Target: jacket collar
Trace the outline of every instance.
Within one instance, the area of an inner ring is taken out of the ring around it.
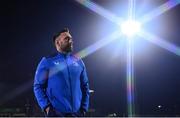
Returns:
[[[58,52],[57,51],[58,55],[58,56],[62,57],[66,57],[70,56],[71,53],[70,52],[65,54],[66,53]]]

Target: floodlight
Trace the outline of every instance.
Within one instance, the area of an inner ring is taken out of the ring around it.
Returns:
[[[127,21],[122,23],[121,26],[121,32],[126,35],[126,36],[131,37],[138,33],[140,30],[140,28],[141,26],[139,22],[131,20],[129,20]]]

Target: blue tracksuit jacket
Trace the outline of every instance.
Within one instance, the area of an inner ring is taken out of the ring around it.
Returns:
[[[77,112],[80,108],[86,111],[88,110],[89,100],[89,87],[87,75],[85,66],[82,60],[70,54],[64,55],[66,54],[58,53],[57,54],[47,57],[43,57],[38,66],[36,72],[34,82],[34,92],[39,105],[43,111],[47,106],[52,105],[54,109],[60,112],[65,113],[70,113]]]

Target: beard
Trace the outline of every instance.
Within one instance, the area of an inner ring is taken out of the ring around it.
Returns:
[[[61,43],[61,46],[60,47],[62,51],[68,53],[73,51],[73,45],[69,43]]]

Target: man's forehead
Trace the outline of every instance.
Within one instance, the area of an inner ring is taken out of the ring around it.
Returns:
[[[65,32],[61,33],[61,36],[66,37],[67,36],[72,37],[70,33],[68,32]]]

